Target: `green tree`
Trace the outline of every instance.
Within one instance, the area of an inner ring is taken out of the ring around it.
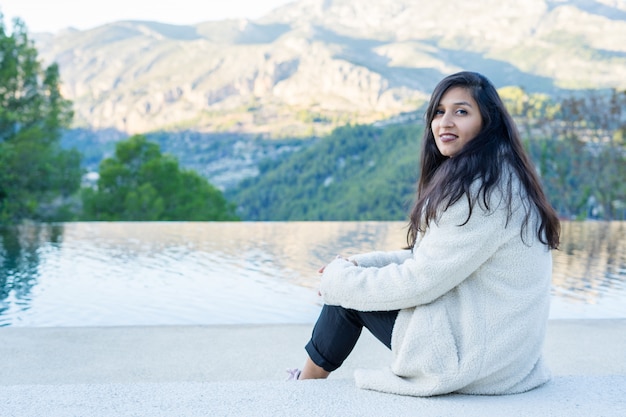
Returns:
[[[562,141],[574,138],[580,145],[575,155],[570,156],[582,161],[577,173],[578,191],[586,197],[585,204],[578,217],[592,216],[609,220],[616,219],[623,219],[623,211],[618,208],[626,202],[626,188],[624,180],[626,173],[626,149],[619,139],[619,132],[626,129],[626,120],[622,111],[626,106],[626,92],[613,89],[607,92],[594,90],[562,100],[560,118],[563,123],[559,137]]]
[[[0,224],[14,223],[23,219],[42,220],[67,220],[70,216],[70,197],[79,189],[82,172],[80,165],[80,154],[74,150],[63,150],[60,145],[61,132],[68,127],[72,119],[71,102],[61,96],[59,88],[60,80],[58,66],[54,63],[44,69],[37,58],[37,53],[32,41],[28,39],[26,26],[18,19],[14,21],[12,33],[8,35],[0,13]]]
[[[159,145],[149,141],[142,135],[136,135],[117,144],[114,157],[103,160],[100,165],[100,175],[96,189],[86,188],[83,192],[83,216],[85,220],[122,221],[220,221],[237,220],[234,205],[229,203],[220,191],[194,171],[184,170],[179,167],[178,161],[171,156],[162,154]]]
[[[624,218],[624,209],[626,202],[626,150],[621,132],[626,131],[626,121],[623,110],[626,106],[626,93],[615,90],[607,91],[585,91],[562,99],[556,107],[559,111],[552,117],[542,120],[526,132],[526,145],[537,165],[549,197],[559,214],[567,218],[583,219],[589,217],[611,220]],[[526,121],[522,120],[522,125],[528,122],[526,115]]]

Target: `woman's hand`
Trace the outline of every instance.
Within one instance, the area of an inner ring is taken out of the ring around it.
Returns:
[[[338,255],[337,254],[336,259],[342,259],[348,262],[350,262],[354,264],[356,266],[358,266],[357,262],[355,260],[351,260],[340,255]],[[323,273],[326,267],[326,265],[323,265],[318,271],[318,273]]]
[[[338,255],[337,254],[336,259],[341,259],[345,261],[350,262],[356,266],[358,266],[358,264],[355,260],[351,260],[340,255]],[[323,265],[318,271],[319,274],[323,273],[326,267],[326,265]],[[318,290],[318,295],[321,296],[321,292],[319,291]]]

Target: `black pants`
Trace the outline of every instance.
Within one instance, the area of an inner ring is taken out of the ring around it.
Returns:
[[[398,311],[387,311],[363,312],[336,306],[324,305],[313,330],[311,339],[305,347],[306,351],[313,362],[328,372],[331,372],[339,368],[355,347],[363,327],[367,328],[374,336],[391,349],[391,337]]]

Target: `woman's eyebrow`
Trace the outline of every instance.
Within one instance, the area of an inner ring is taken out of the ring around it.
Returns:
[[[463,105],[470,107],[473,107],[469,102],[465,101],[458,101],[460,102],[455,102],[450,105],[456,106]],[[441,107],[445,105],[442,103],[438,103],[440,104],[436,107]]]

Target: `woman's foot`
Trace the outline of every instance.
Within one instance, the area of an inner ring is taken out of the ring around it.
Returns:
[[[286,372],[289,374],[286,380],[288,381],[297,380],[298,380],[301,373],[301,372],[299,369],[295,368],[291,369],[287,369]]]

